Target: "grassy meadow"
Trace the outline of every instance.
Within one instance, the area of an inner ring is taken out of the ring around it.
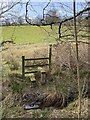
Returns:
[[[21,44],[28,43],[37,43],[35,44],[40,43],[55,42],[55,41],[58,36],[58,28],[57,26],[53,27],[53,29],[50,28],[50,26],[40,26],[42,27],[34,26],[3,26],[2,28],[1,26],[2,34],[1,32],[2,36],[0,36],[4,39],[2,40],[14,40],[14,42],[18,44],[21,43]]]

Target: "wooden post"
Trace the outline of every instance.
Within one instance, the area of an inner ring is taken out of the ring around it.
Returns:
[[[46,84],[46,72],[42,71],[44,72],[41,72],[41,84]]]
[[[24,67],[25,63],[24,62],[25,56],[22,56],[22,78],[24,81],[25,77],[25,71]]]
[[[50,44],[49,47],[49,71],[51,71],[51,61],[52,49],[52,44]]]

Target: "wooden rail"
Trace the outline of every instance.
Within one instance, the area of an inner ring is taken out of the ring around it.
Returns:
[[[35,73],[39,71],[38,70],[30,71],[26,72],[25,69],[28,68],[34,68],[38,67],[36,68],[40,67],[49,66],[49,71],[51,71],[51,61],[52,49],[52,45],[50,43],[49,48],[49,53],[48,57],[42,58],[30,58],[28,59],[24,57],[26,56],[22,56],[22,77],[23,81],[25,78],[25,74]],[[25,62],[28,61],[38,61],[39,60],[48,60],[48,63],[47,64],[43,64],[39,63],[39,64],[25,65]]]
[[[25,61],[36,60],[40,60],[49,59],[49,57],[45,57],[47,58],[36,58],[24,59]]]

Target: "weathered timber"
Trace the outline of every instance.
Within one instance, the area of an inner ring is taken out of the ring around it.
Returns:
[[[25,70],[24,65],[25,67],[25,61],[24,63],[25,56],[22,56],[22,78],[24,81],[25,77]]]
[[[48,57],[44,57],[46,58],[34,58],[26,59],[27,58],[23,59],[26,61],[37,60],[45,60],[50,58]]]

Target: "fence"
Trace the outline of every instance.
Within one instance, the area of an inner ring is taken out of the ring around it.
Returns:
[[[38,70],[37,69],[33,71],[30,71],[26,72],[25,70],[28,68],[34,68],[38,67],[36,68],[41,67],[48,66],[49,67],[49,71],[51,71],[51,58],[52,50],[52,46],[50,43],[49,48],[49,53],[48,57],[43,57],[45,58],[41,57],[43,58],[30,58],[28,59],[24,57],[26,56],[22,56],[22,77],[23,81],[25,78],[25,74],[29,74],[38,72]],[[37,61],[39,60],[43,61],[41,60],[48,60],[48,63],[46,64],[39,64],[25,65],[26,60],[27,61]]]

